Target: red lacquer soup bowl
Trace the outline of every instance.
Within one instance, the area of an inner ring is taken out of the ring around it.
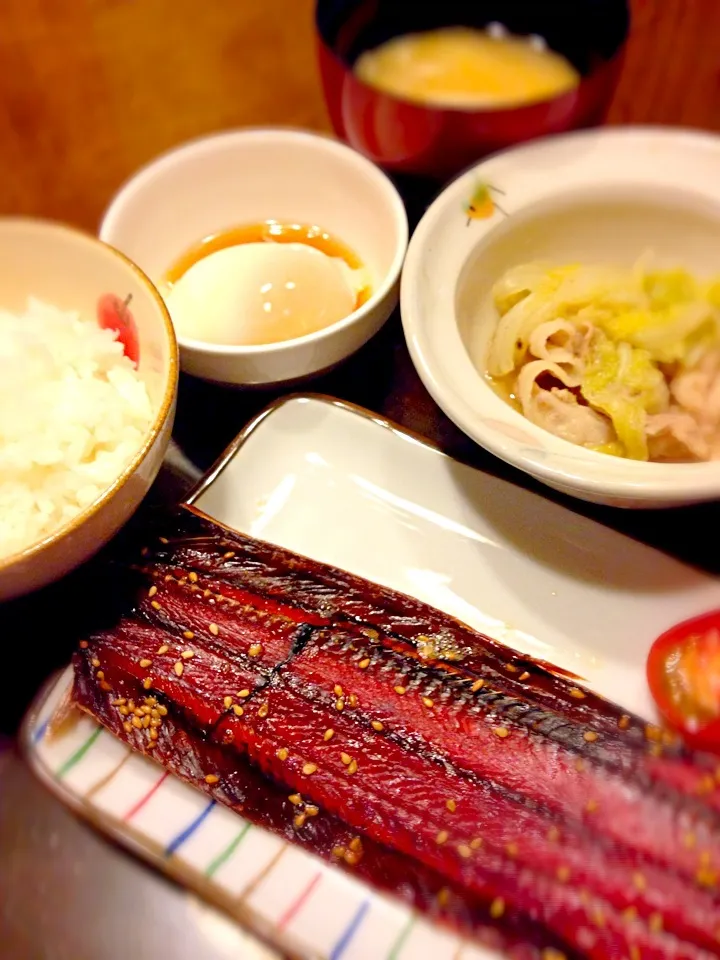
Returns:
[[[390,171],[443,178],[453,175],[486,154],[536,137],[601,123],[618,78],[630,22],[627,0],[479,0],[472,2],[453,0],[424,5],[401,0],[317,0],[316,17],[320,66],[327,105],[335,131],[350,145]],[[550,48],[562,54],[581,72],[581,82],[574,90],[556,98],[509,109],[450,109],[422,105],[388,95],[358,80],[352,68],[359,55],[395,36],[456,25],[484,28],[491,24],[500,24],[512,34],[541,36]]]

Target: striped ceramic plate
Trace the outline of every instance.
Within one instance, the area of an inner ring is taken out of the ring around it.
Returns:
[[[86,716],[78,716],[57,733],[48,733],[48,722],[70,682],[69,669],[53,683],[26,729],[35,769],[60,797],[107,832],[235,916],[250,929],[293,955],[331,960],[410,960],[479,960],[487,954],[432,926],[403,906],[384,897],[317,858],[244,820],[241,816],[207,798],[205,794],[167,774],[153,762],[133,752]],[[268,955],[258,943],[256,955],[245,960],[260,960]]]
[[[649,711],[643,666],[649,642],[666,627],[714,605],[717,581],[528,492],[465,467],[372,416],[321,398],[297,397],[281,401],[250,425],[189,498],[206,512],[229,525],[414,595],[517,647],[584,675],[595,688],[637,712]],[[105,831],[231,913],[247,927],[287,952],[320,960],[476,960],[489,954],[434,926],[344,873],[249,823],[128,749],[84,716],[50,737],[45,725],[70,681],[69,670],[39,699],[25,726],[25,744],[32,766],[54,792]]]

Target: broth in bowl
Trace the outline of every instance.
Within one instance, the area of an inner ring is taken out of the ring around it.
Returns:
[[[507,108],[554,98],[573,90],[580,83],[580,74],[567,58],[549,48],[540,36],[511,36],[498,25],[499,30],[487,30],[458,26],[399,36],[361,54],[354,67],[356,76],[367,84],[393,96],[418,103],[454,109],[488,109]]]

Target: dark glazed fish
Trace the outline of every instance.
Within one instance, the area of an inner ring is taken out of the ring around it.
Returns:
[[[115,579],[128,592],[125,604],[109,628],[90,635],[75,656],[74,701],[121,738],[248,817],[406,899],[428,913],[518,958],[617,958],[621,960],[694,959],[720,956],[720,801],[717,760],[685,750],[667,734],[588,692],[566,676],[506,648],[418,601],[226,529],[191,509],[183,508],[162,519],[160,529],[115,565]]]

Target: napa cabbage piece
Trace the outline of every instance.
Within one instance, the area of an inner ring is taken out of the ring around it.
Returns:
[[[547,321],[560,319],[593,321],[602,316],[612,316],[621,311],[642,305],[644,296],[632,270],[600,266],[584,266],[577,264],[553,267],[545,263],[532,263],[509,269],[494,286],[492,294],[495,305],[501,317],[491,344],[488,360],[488,372],[493,376],[505,376],[526,359],[529,337],[538,325]]]
[[[664,376],[647,350],[637,348],[626,342],[615,342],[601,332],[597,332],[590,345],[580,389],[582,395],[591,407],[604,413],[610,418],[625,456],[637,460],[647,460],[649,456],[646,432],[647,415],[666,411],[669,405],[669,390]]]
[[[532,263],[508,270],[493,287],[493,298],[501,318],[491,346],[489,362],[489,371],[492,376],[506,376],[525,358],[529,336],[535,328],[545,321],[557,318],[556,303],[556,292],[565,277],[576,271],[578,267],[553,268],[546,264]]]
[[[689,367],[708,349],[717,343],[720,336],[717,311],[709,302],[695,301],[660,308],[652,311],[647,309],[626,311],[610,316],[596,318],[597,325],[615,341],[624,341],[647,351],[657,363],[678,363]]]
[[[625,449],[621,443],[616,440],[604,444],[596,445],[591,445],[585,444],[586,448],[602,453],[622,458],[626,457]]]
[[[660,309],[682,303],[687,303],[698,300],[703,299],[702,286],[688,271],[680,269],[641,272],[641,280],[643,289],[648,296],[651,309]]]
[[[720,278],[707,284],[705,291],[705,297],[716,309],[720,309]]]
[[[702,285],[685,270],[649,270],[645,257],[632,268],[572,264],[558,267],[543,263],[524,264],[507,271],[493,287],[493,299],[501,317],[492,342],[488,359],[488,371],[493,376],[506,376],[527,359],[529,337],[538,325],[549,320],[579,320],[596,325],[613,341],[623,341],[647,351],[657,363],[693,366],[707,349],[720,343],[720,279]]]

